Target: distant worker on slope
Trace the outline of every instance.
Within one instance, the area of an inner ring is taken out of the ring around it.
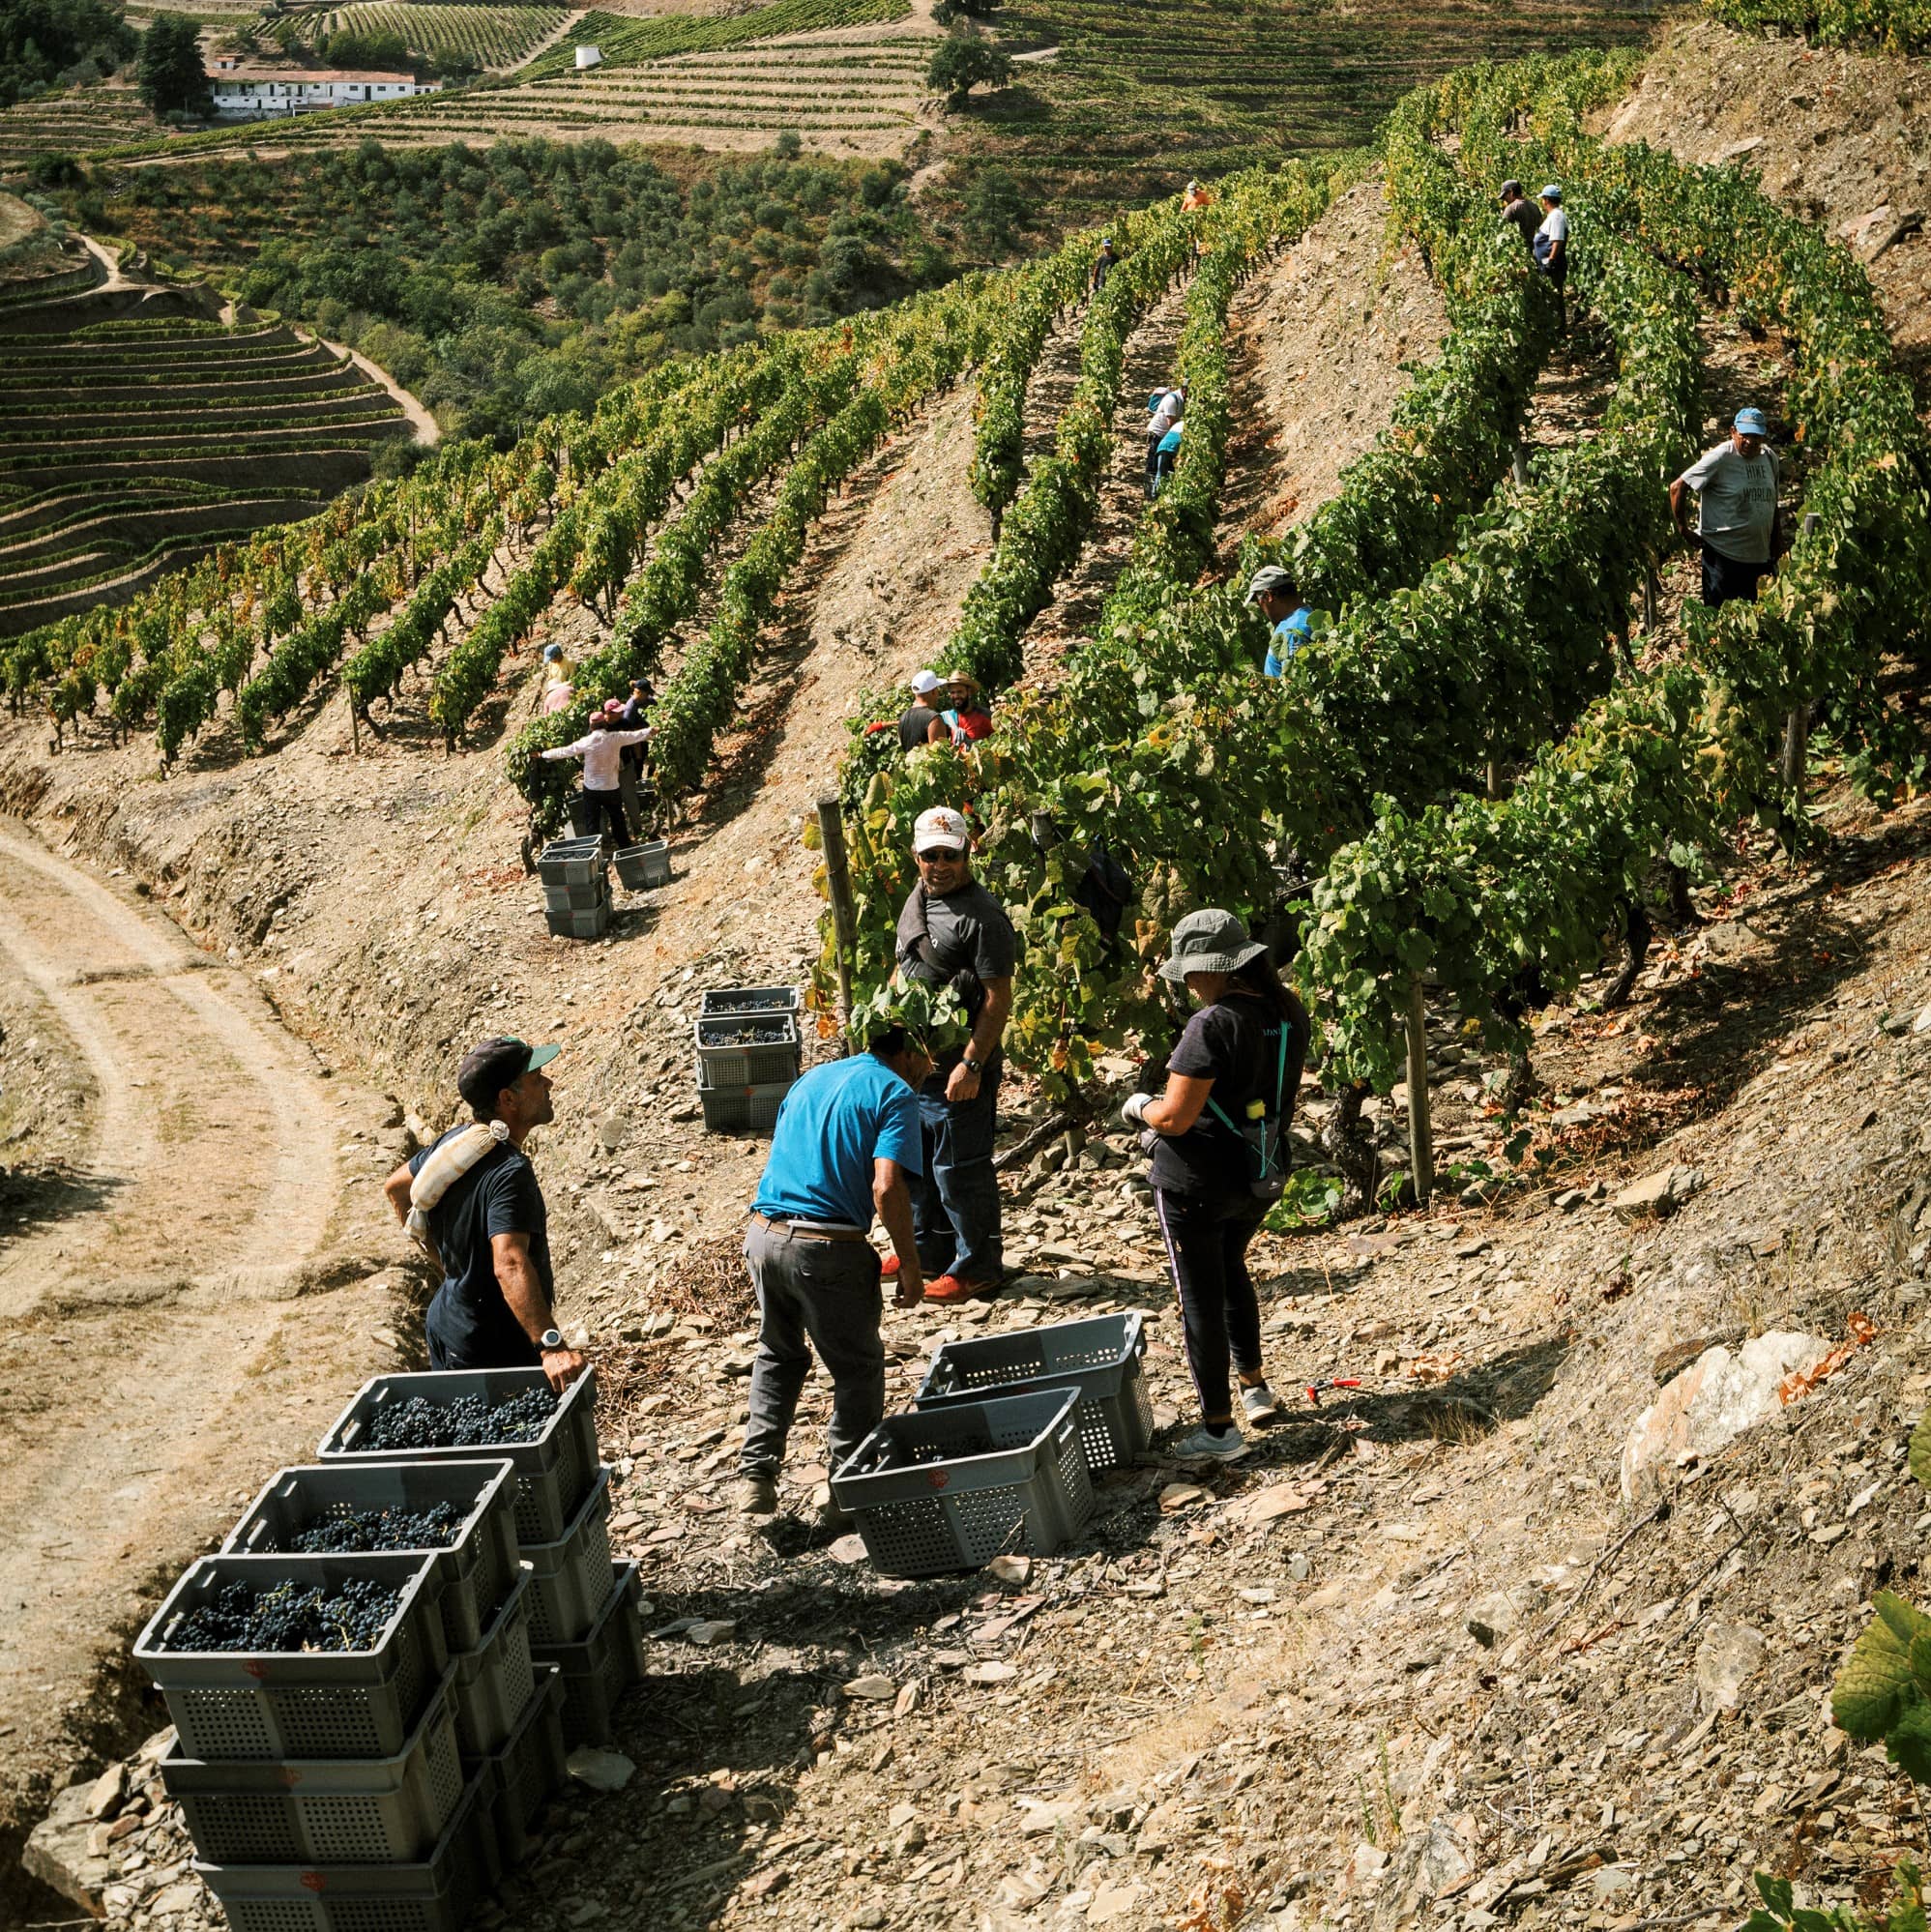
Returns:
[[[615,717],[600,711],[592,717],[588,734],[571,745],[543,749],[541,758],[554,761],[579,756],[584,762],[582,796],[584,820],[590,834],[605,829],[618,847],[630,842],[622,801],[620,761],[624,747],[646,743],[652,735],[650,727],[628,731],[615,728]]]
[[[959,746],[980,741],[991,735],[994,722],[979,694],[977,680],[967,673],[955,672],[951,675],[946,688],[950,703],[938,713],[928,732],[928,743]]]
[[[1103,289],[1118,259],[1110,236],[1102,240],[1091,273],[1090,281],[1090,294],[1096,296]]]
[[[1169,388],[1156,389],[1149,395],[1146,430],[1146,494],[1150,501],[1156,493],[1158,475],[1157,454],[1160,442],[1185,415],[1187,387],[1183,383]]]
[[[1535,253],[1535,239],[1542,220],[1542,215],[1536,204],[1527,198],[1521,183],[1511,178],[1501,185],[1502,220],[1505,226],[1512,226],[1519,234],[1524,248],[1533,257]]]
[[[393,1210],[443,1276],[424,1317],[429,1362],[434,1371],[540,1365],[559,1392],[583,1373],[587,1359],[567,1343],[555,1325],[553,1281],[544,1201],[523,1143],[531,1130],[554,1120],[550,1078],[541,1070],[561,1051],[557,1045],[532,1046],[515,1038],[498,1037],[483,1040],[462,1058],[455,1084],[475,1122],[452,1129],[392,1173],[383,1188]]]
[[[1762,576],[1773,571],[1782,548],[1778,458],[1767,443],[1768,424],[1762,412],[1752,407],[1737,412],[1731,436],[1706,453],[1670,484],[1670,507],[1679,530],[1689,540],[1687,516],[1691,494],[1697,499],[1698,521],[1695,536],[1702,552],[1701,601],[1712,609],[1734,600],[1755,600]]]
[[[1302,600],[1290,572],[1280,566],[1265,566],[1255,572],[1248,585],[1244,602],[1258,606],[1272,628],[1263,671],[1268,678],[1282,678],[1288,661],[1311,639],[1312,611]]]
[[[931,741],[931,729],[939,720],[939,710],[933,699],[943,687],[940,678],[931,669],[921,669],[913,675],[910,683],[915,701],[899,718],[897,727],[901,750],[908,752]]]
[[[1212,196],[1197,179],[1189,180],[1182,196],[1181,205],[1183,213],[1194,213],[1202,211],[1212,204]]]
[[[777,1509],[776,1478],[814,1349],[834,1382],[827,1465],[834,1474],[884,1417],[885,1381],[880,1259],[867,1238],[875,1214],[892,1240],[896,1267],[895,1301],[902,1309],[918,1305],[924,1291],[908,1182],[922,1174],[924,1159],[918,1094],[932,1069],[924,1046],[896,1026],[871,1035],[867,1051],[810,1068],[783,1098],[747,1229],[746,1251],[759,1308],[759,1338],[752,1367],[737,1507],[746,1515],[768,1516]],[[818,1515],[819,1530],[843,1528],[843,1513],[829,1502]]]
[[[1568,264],[1569,220],[1563,206],[1563,192],[1559,186],[1550,184],[1541,190],[1539,198],[1543,215],[1531,245],[1535,257],[1556,291],[1559,307],[1559,328],[1566,334],[1565,285]]]
[[[1156,497],[1170,477],[1177,462],[1185,425],[1185,418],[1172,424],[1155,446],[1152,494]]]

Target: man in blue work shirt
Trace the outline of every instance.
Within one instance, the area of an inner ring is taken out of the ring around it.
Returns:
[[[908,1180],[924,1170],[919,1093],[933,1065],[922,1044],[894,1026],[872,1036],[868,1051],[808,1069],[784,1098],[748,1227],[746,1251],[760,1309],[760,1332],[751,1374],[737,1508],[746,1515],[771,1515],[777,1508],[776,1478],[814,1347],[834,1384],[827,1464],[835,1473],[884,1417],[885,1383],[880,1258],[867,1240],[875,1210],[899,1259],[895,1301],[901,1308],[916,1306],[924,1295]],[[829,1501],[818,1513],[819,1530],[842,1528],[844,1513]]]
[[[1249,582],[1244,602],[1259,606],[1272,628],[1263,672],[1268,678],[1281,678],[1289,659],[1311,638],[1312,610],[1302,601],[1289,571],[1278,566],[1267,566],[1257,571]]]

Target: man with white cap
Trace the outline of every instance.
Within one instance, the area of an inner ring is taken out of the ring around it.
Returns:
[[[1748,406],[1737,413],[1730,438],[1708,451],[1670,485],[1671,512],[1682,535],[1690,539],[1687,517],[1690,496],[1696,497],[1698,519],[1695,537],[1702,550],[1701,601],[1713,609],[1732,600],[1755,600],[1760,578],[1773,569],[1781,548],[1778,460],[1767,441],[1769,425],[1761,410]]]
[[[920,877],[900,914],[895,940],[899,966],[906,978],[953,986],[964,1006],[972,1033],[965,1048],[941,1054],[920,1095],[924,1164],[912,1188],[918,1249],[928,1278],[924,1299],[939,1303],[960,1302],[997,1290],[1003,1279],[1000,1205],[993,1156],[1001,1039],[1011,1009],[1017,940],[1004,908],[970,874],[970,826],[958,810],[935,806],[916,820],[913,848]]]
[[[942,688],[942,680],[928,668],[917,671],[910,682],[915,701],[898,721],[898,733],[902,751],[908,752],[928,742],[929,729],[939,719],[939,711],[929,702]]]
[[[1551,183],[1540,190],[1539,200],[1544,216],[1531,243],[1534,257],[1555,288],[1558,298],[1560,327],[1566,331],[1565,289],[1568,260],[1569,219],[1563,205],[1564,197],[1561,187]]]

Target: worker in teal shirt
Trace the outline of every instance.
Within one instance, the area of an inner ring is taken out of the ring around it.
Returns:
[[[1266,566],[1256,571],[1249,583],[1245,599],[1247,605],[1257,605],[1273,627],[1263,669],[1267,678],[1282,677],[1288,660],[1311,639],[1313,612],[1301,599],[1289,571],[1278,566]]]

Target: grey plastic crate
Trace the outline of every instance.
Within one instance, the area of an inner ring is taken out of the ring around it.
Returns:
[[[774,1129],[784,1097],[796,1083],[797,1074],[775,1081],[747,1085],[711,1084],[707,1077],[709,1069],[699,1067],[698,1093],[706,1130],[750,1134],[770,1134]]]
[[[1092,1482],[1077,1419],[1078,1391],[1069,1389],[947,1403],[886,1419],[832,1478],[833,1497],[853,1515],[874,1568],[887,1575],[922,1576],[979,1567],[1019,1543],[1036,1555],[1049,1555],[1077,1531],[1093,1509]]]
[[[537,1661],[559,1666],[566,1685],[562,1720],[567,1747],[607,1742],[613,1734],[614,1708],[624,1691],[640,1680],[644,1669],[640,1574],[635,1562],[612,1565],[609,1574],[609,1592],[589,1632],[580,1642],[537,1647]]]
[[[1079,1393],[1078,1420],[1091,1473],[1134,1463],[1151,1443],[1154,1419],[1142,1362],[1146,1347],[1144,1318],[1137,1311],[1088,1318],[1036,1329],[944,1343],[938,1348],[914,1403],[920,1409],[985,1395],[1070,1388]]]
[[[600,834],[551,841],[539,856],[538,872],[545,886],[605,884],[605,862]]]
[[[484,1626],[516,1580],[518,1553],[514,1520],[515,1480],[513,1464],[505,1459],[437,1463],[395,1461],[282,1468],[263,1488],[222,1546],[228,1554],[262,1554],[292,1550],[295,1537],[335,1511],[396,1508],[415,1512],[439,1502],[454,1505],[466,1512],[453,1543],[433,1551],[443,1587],[441,1608],[447,1648],[453,1652],[476,1648]]]
[[[700,1019],[728,1014],[766,1013],[775,1012],[796,1014],[802,1010],[802,998],[798,986],[734,987],[706,989],[701,996]]]
[[[534,1694],[509,1741],[489,1761],[495,1771],[493,1829],[505,1870],[513,1869],[535,1852],[541,1839],[534,1829],[545,1801],[562,1784],[568,1772],[562,1715],[566,1695],[563,1672],[554,1664],[537,1665]]]
[[[543,887],[545,908],[548,913],[593,912],[609,904],[608,886],[600,880],[596,883],[585,885],[560,885],[545,883]]]
[[[390,1757],[400,1751],[448,1663],[439,1601],[442,1584],[434,1557],[405,1553],[328,1556],[212,1556],[191,1564],[137,1639],[132,1653],[161,1689],[179,1735],[182,1755],[205,1761]],[[168,1634],[182,1617],[233,1580],[260,1589],[284,1579],[332,1587],[361,1577],[401,1590],[397,1607],[372,1650],[324,1653],[196,1653],[164,1649]]]
[[[603,1607],[610,1587],[611,1556],[609,1534],[611,1471],[603,1469],[566,1535],[555,1542],[523,1544],[520,1556],[530,1578],[530,1641],[537,1646],[579,1640]]]
[[[451,1658],[456,1681],[455,1725],[459,1748],[466,1759],[475,1760],[497,1750],[510,1736],[528,1704],[534,1683],[529,1625],[529,1580],[524,1572],[477,1649]]]
[[[667,840],[650,840],[617,849],[612,856],[612,862],[622,885],[632,891],[652,890],[671,883],[671,867]]]
[[[470,1781],[429,1857],[419,1861],[379,1865],[341,1863],[225,1863],[196,1859],[193,1868],[219,1900],[232,1932],[470,1932],[502,1873],[492,1826],[494,1771],[485,1766]]]
[[[199,1858],[219,1863],[302,1862],[364,1864],[414,1861],[429,1856],[462,1796],[464,1780],[454,1729],[455,1671],[450,1668],[400,1752],[388,1757],[363,1760],[285,1760],[262,1764],[212,1763],[176,1755],[161,1759],[160,1770],[168,1792],[179,1802]]]
[[[610,907],[606,901],[591,909],[572,911],[559,911],[545,907],[546,927],[551,936],[581,940],[597,939],[607,934],[610,923]]]
[[[749,1086],[795,1079],[800,1071],[802,1045],[795,1014],[777,1011],[749,1011],[701,1017],[693,1024],[701,1086]],[[781,1039],[775,1041],[755,1041],[746,1036],[781,1028]]]
[[[551,1542],[564,1535],[595,1480],[600,1465],[595,1418],[596,1379],[593,1367],[566,1390],[542,1434],[532,1441],[399,1451],[359,1447],[367,1440],[369,1420],[383,1405],[419,1396],[436,1404],[476,1393],[494,1406],[547,1382],[541,1367],[384,1374],[367,1381],[336,1420],[320,1443],[317,1459],[324,1464],[395,1462],[438,1463],[508,1459],[516,1471],[515,1526],[518,1542]]]

